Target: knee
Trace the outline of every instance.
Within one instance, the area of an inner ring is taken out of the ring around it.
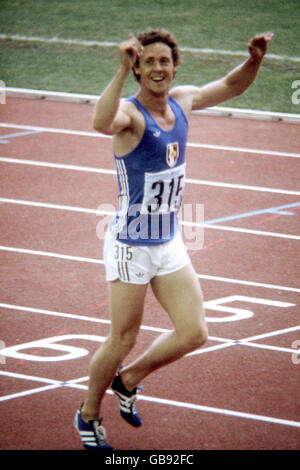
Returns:
[[[208,330],[206,324],[202,325],[196,329],[193,329],[186,338],[186,346],[189,352],[191,352],[203,346],[206,342],[208,338]]]
[[[136,332],[127,332],[123,333],[111,335],[109,339],[111,343],[113,348],[116,350],[120,350],[121,353],[122,351],[122,355],[125,354],[129,353],[131,349],[135,346],[136,342],[137,334]]]

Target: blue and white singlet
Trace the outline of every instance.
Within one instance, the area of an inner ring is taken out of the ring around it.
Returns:
[[[178,213],[180,209],[185,180],[185,152],[188,130],[188,122],[185,114],[181,107],[173,98],[169,97],[168,102],[175,116],[174,127],[170,130],[162,129],[147,110],[133,95],[126,100],[133,102],[143,115],[146,123],[143,137],[135,149],[121,157],[114,155],[117,172],[117,176],[119,187],[119,208],[109,228],[119,241],[131,245],[139,245],[148,246],[157,245],[171,240],[177,233],[179,226]]]

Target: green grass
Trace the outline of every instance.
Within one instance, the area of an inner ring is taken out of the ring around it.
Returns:
[[[74,0],[0,0],[0,34],[62,38],[118,42],[126,38],[130,32],[137,33],[149,26],[167,28],[175,34],[181,47],[208,48],[247,51],[247,42],[255,34],[262,31],[272,31],[276,34],[268,50],[272,54],[300,57],[300,3],[293,0],[151,0],[126,0],[88,0],[84,1]],[[117,69],[119,61],[117,47],[107,48],[6,40],[0,40],[1,62],[0,78],[7,86],[95,94],[100,94]],[[300,78],[300,63],[287,60],[281,61],[266,58],[257,79],[245,94],[223,104],[229,106],[284,112],[299,113],[300,106],[291,103],[292,82]],[[192,53],[184,52],[174,84],[186,83],[200,85],[220,77],[227,73],[245,58],[225,55]],[[130,77],[124,91],[124,96],[137,91],[137,83]]]

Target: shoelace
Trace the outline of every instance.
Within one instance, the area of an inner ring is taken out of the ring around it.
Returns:
[[[135,404],[138,399],[137,393],[138,395],[142,389],[142,387],[136,387],[135,394],[128,398],[126,398],[126,404],[128,407],[133,413],[134,415],[137,411],[136,406]]]
[[[97,438],[99,445],[105,445],[106,443],[106,436],[105,429],[101,425],[101,421],[95,421],[93,424],[95,433],[96,433]]]

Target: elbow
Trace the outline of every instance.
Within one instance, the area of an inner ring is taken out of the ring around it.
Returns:
[[[112,135],[111,129],[107,127],[107,125],[99,120],[100,119],[93,118],[93,123],[92,121],[93,127],[93,129],[98,132],[107,135]]]
[[[105,132],[104,128],[100,125],[96,123],[93,123],[93,129],[98,132],[104,134],[105,134]]]
[[[94,116],[92,121],[93,129],[99,132],[102,132],[103,126],[103,125],[99,119],[98,119]]]

